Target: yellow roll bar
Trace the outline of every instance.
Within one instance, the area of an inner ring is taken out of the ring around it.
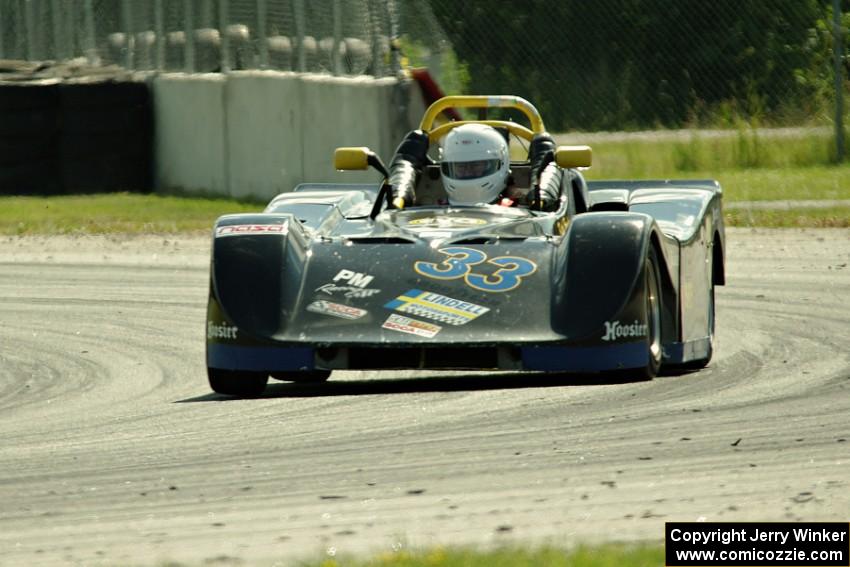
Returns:
[[[436,128],[432,133],[432,128],[438,115],[448,108],[513,108],[522,112],[529,120],[531,127],[530,131],[523,127],[524,134],[529,132],[532,134],[545,132],[545,127],[538,111],[531,103],[521,97],[506,95],[476,95],[446,96],[432,103],[426,111],[420,123],[420,129],[428,133],[432,140],[437,139],[449,130],[462,122],[448,123],[456,125],[444,130],[439,130],[447,125]],[[499,127],[505,127],[504,124],[515,124],[510,122],[496,121],[472,121],[480,123],[499,122]],[[531,136],[521,135],[529,140]]]
[[[479,121],[455,121],[446,123],[439,126],[428,132],[429,138],[432,142],[439,139],[454,128],[466,124],[482,124],[498,128],[503,128],[520,137],[529,141],[533,138],[535,132],[518,123],[499,120],[481,120]]]

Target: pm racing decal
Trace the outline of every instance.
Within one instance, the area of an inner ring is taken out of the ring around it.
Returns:
[[[465,324],[488,312],[489,308],[438,294],[416,289],[411,289],[383,306],[407,314],[423,317],[456,326]]]
[[[419,336],[427,338],[432,338],[437,335],[442,328],[437,325],[409,318],[393,313],[388,318],[382,325],[382,328]]]
[[[450,280],[462,278],[468,286],[481,291],[490,292],[506,292],[517,288],[521,283],[523,278],[530,276],[537,270],[537,264],[523,257],[505,256],[490,258],[481,250],[464,247],[448,247],[437,250],[448,257],[441,262],[437,263],[418,261],[414,263],[414,270],[425,277],[442,280]],[[489,274],[480,272],[481,264],[489,264],[497,267]]]
[[[332,302],[323,300],[318,300],[311,303],[306,307],[307,311],[320,314],[328,315],[344,319],[351,320],[359,319],[366,315],[368,311],[361,309]]]
[[[374,278],[373,276],[344,269],[339,271],[332,281],[319,287],[313,291],[320,292],[330,295],[341,293],[347,298],[367,298],[380,292],[381,289],[365,288]]]
[[[605,341],[612,341],[620,339],[635,338],[646,337],[648,329],[648,324],[640,324],[637,320],[630,324],[623,324],[619,321],[607,321],[604,323],[605,327],[605,333],[601,338]]]
[[[222,237],[244,235],[279,235],[288,233],[288,222],[280,224],[248,224],[220,226],[216,228],[215,234],[215,238]]]

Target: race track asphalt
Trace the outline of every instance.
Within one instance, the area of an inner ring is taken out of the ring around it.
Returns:
[[[850,521],[850,230],[729,230],[726,286],[717,292],[717,354],[707,370],[637,383],[611,383],[592,377],[446,372],[337,373],[324,386],[271,382],[264,398],[232,400],[210,393],[204,370],[204,313],[208,279],[208,242],[203,237],[6,237],[0,240],[0,565],[158,565],[163,563],[272,565],[298,558],[444,544],[498,545],[503,543],[571,545],[604,541],[662,541],[665,521]]]

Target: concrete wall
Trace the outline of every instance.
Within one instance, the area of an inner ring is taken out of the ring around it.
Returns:
[[[176,73],[161,75],[154,79],[153,87],[154,107],[154,147],[155,181],[157,187],[179,188],[189,192],[208,192],[226,195],[228,190],[225,125],[225,76],[218,74],[200,74],[190,75]]]
[[[368,146],[388,161],[405,132],[418,125],[419,111],[412,123],[408,118],[415,110],[399,112],[399,107],[422,105],[418,87],[389,78],[377,80],[369,77],[337,77],[269,71],[240,71],[222,75],[162,75],[154,80],[155,111],[157,116],[156,155],[158,188],[179,187],[191,192],[202,190],[228,196],[268,198],[291,189],[300,182],[377,182],[381,177],[376,171],[356,172],[337,172],[333,167],[333,151],[340,146]]]
[[[296,73],[248,71],[229,74],[226,89],[226,114],[229,173],[229,195],[235,197],[257,196],[268,197],[290,189],[303,179],[303,159],[301,103],[301,83]]]
[[[304,181],[317,182],[377,182],[381,175],[374,170],[363,172],[338,172],[333,167],[333,153],[336,148],[342,146],[368,146],[387,162],[394,147],[389,149],[391,144],[389,126],[392,119],[386,95],[398,84],[394,79],[350,78],[333,77],[322,75],[305,75],[302,84],[304,129],[302,141],[304,149]]]

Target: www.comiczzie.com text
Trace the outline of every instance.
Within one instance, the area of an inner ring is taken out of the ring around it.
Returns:
[[[666,524],[665,543],[666,566],[688,566],[739,565],[744,566],[787,565],[820,567],[835,566],[850,566],[850,525],[842,523],[670,523]]]

